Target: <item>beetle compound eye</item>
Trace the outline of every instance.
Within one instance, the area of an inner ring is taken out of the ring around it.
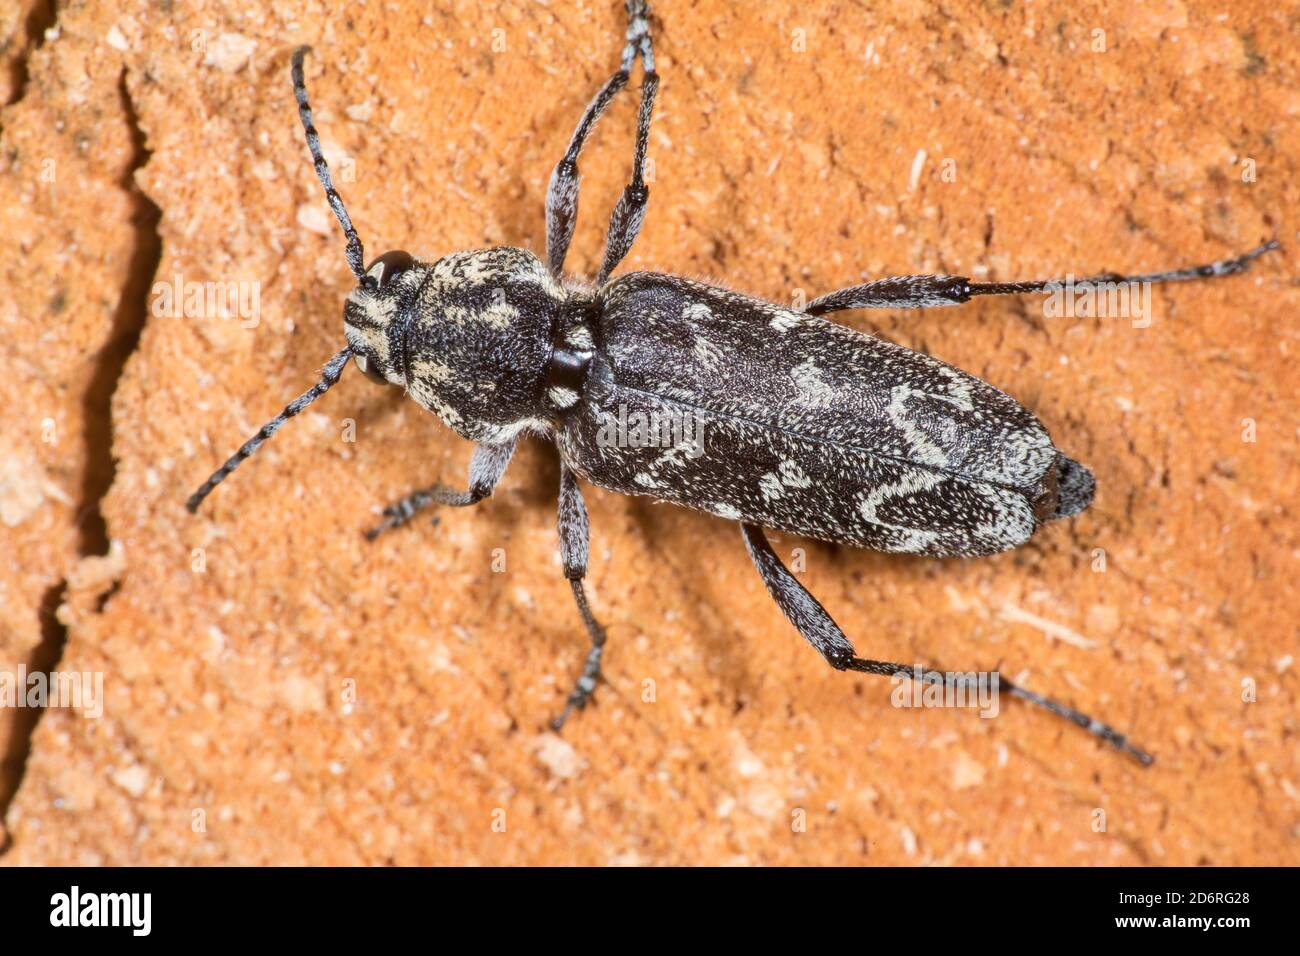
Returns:
[[[367,276],[374,279],[376,289],[381,290],[390,284],[400,274],[413,267],[415,260],[409,253],[398,250],[393,250],[385,253],[375,259],[367,270]]]
[[[377,384],[384,385],[390,384],[381,372],[362,354],[355,354],[355,363],[360,371],[371,381]]]

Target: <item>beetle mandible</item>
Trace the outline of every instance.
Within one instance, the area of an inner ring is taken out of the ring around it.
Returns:
[[[405,523],[427,505],[472,506],[493,494],[521,437],[529,433],[553,441],[561,459],[558,518],[562,564],[592,644],[581,675],[552,727],[589,702],[599,680],[606,633],[591,612],[584,588],[590,530],[578,479],[612,491],[650,496],[738,522],[749,554],[778,607],[833,668],[966,687],[974,673],[915,672],[911,666],[860,658],[838,625],[777,557],[763,528],[882,551],[945,556],[983,556],[1018,547],[1044,524],[1083,512],[1094,496],[1093,474],[1058,449],[1034,414],[1002,391],[941,361],[829,321],[827,313],[858,308],[921,308],[961,304],[976,296],[1049,292],[1067,280],[977,284],[962,276],[916,275],[883,278],[823,295],[800,312],[679,276],[641,272],[610,279],[642,228],[649,192],[645,180],[649,133],[658,84],[647,0],[625,0],[628,26],[620,66],[591,100],[550,180],[546,200],[546,263],[525,249],[504,247],[453,253],[431,264],[394,250],[365,265],[364,251],[321,152],[303,76],[304,46],[292,53],[292,83],[314,168],[346,238],[346,259],[358,282],[343,306],[347,345],[328,362],[320,380],[250,439],[188,499],[190,512],[273,432],[335,384],[349,360],[376,383],[396,386],[475,446],[465,491],[436,484],[391,504],[368,538]],[[639,59],[643,69],[632,174],[610,218],[603,260],[594,282],[576,281],[562,273],[579,206],[578,157],[595,124],[627,83]],[[1060,716],[1148,765],[1152,757],[1108,725],[993,674],[994,686]],[[1279,243],[1273,240],[1245,254],[1208,265],[1135,276],[1103,275],[1086,282],[1168,282],[1234,274]],[[633,441],[610,427],[631,419],[669,424],[666,441]]]

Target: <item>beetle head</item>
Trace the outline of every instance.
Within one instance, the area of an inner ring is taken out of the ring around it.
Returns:
[[[405,252],[394,250],[381,255],[371,263],[358,285],[347,297],[344,307],[344,331],[356,365],[370,380],[379,384],[406,385],[406,364],[404,352],[405,330],[418,291],[429,271],[429,266]]]

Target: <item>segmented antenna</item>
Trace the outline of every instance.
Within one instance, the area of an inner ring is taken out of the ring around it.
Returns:
[[[342,200],[333,184],[331,173],[321,151],[320,138],[315,126],[306,88],[303,67],[304,57],[312,49],[304,44],[293,51],[292,58],[292,78],[297,105],[316,173],[324,189],[327,200],[334,214],[342,226],[347,242],[345,254],[350,268],[362,285],[369,285],[364,268],[364,249]]]
[[[337,383],[344,367],[352,354],[351,347],[345,347],[332,358],[323,371],[321,379],[306,392],[292,402],[277,416],[268,422],[216,471],[203,484],[186,502],[186,509],[194,514],[205,498],[246,459],[250,456],[290,418],[298,414]]]

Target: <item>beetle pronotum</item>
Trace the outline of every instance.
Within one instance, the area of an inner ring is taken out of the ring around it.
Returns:
[[[551,177],[546,202],[546,262],[524,249],[505,247],[452,253],[431,264],[393,250],[366,266],[363,248],[321,153],[303,77],[304,46],[292,53],[292,83],[316,172],[346,238],[346,259],[358,282],[343,306],[346,345],[328,362],[319,381],[258,431],[188,499],[190,511],[283,424],[334,385],[350,359],[370,380],[396,386],[475,446],[465,491],[435,484],[391,504],[369,537],[404,524],[427,505],[472,506],[491,495],[523,434],[552,440],[561,460],[558,517],[562,563],[591,642],[585,666],[554,727],[590,700],[599,679],[606,634],[590,610],[583,584],[588,562],[588,519],[578,479],[618,492],[648,495],[738,522],[749,554],[776,603],[805,638],[835,669],[920,679],[963,690],[974,674],[915,673],[906,665],[860,658],[837,624],[776,556],[763,528],[889,552],[976,556],[1021,546],[1042,524],[1082,512],[1093,500],[1092,472],[1057,449],[1036,416],[995,387],[925,355],[830,322],[822,316],[843,309],[947,307],[978,296],[1048,292],[1067,280],[975,283],[962,276],[918,275],[883,278],[823,295],[800,312],[676,276],[642,272],[610,278],[640,231],[648,200],[645,172],[649,131],[658,82],[646,0],[625,0],[629,21],[620,66],[590,102]],[[594,125],[624,86],[639,59],[643,74],[631,179],[611,215],[602,265],[590,284],[562,273],[579,206],[578,157]],[[630,412],[648,419],[691,420],[703,430],[704,444],[610,441],[610,420]],[[1153,759],[1116,730],[1069,707],[1015,685],[993,672],[999,688],[1073,722],[1146,764]],[[1101,275],[1088,282],[1169,282],[1234,274],[1279,243],[1271,241],[1243,255],[1198,267],[1133,276]]]

